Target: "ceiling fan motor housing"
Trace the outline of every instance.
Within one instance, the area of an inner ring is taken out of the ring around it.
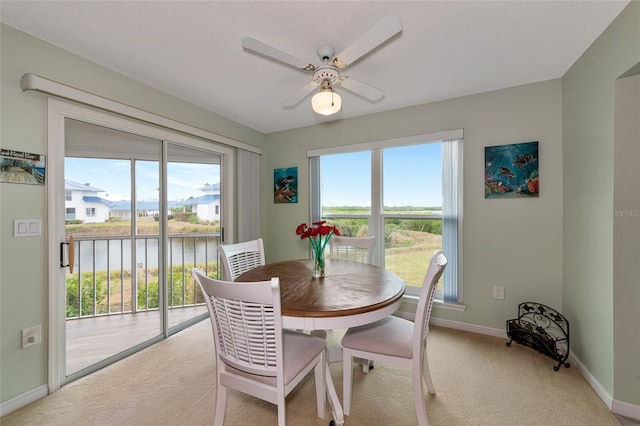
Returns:
[[[332,85],[336,85],[341,82],[340,75],[339,71],[333,66],[326,65],[324,66],[317,67],[314,73],[313,78],[313,82],[319,84],[326,80],[330,81]]]

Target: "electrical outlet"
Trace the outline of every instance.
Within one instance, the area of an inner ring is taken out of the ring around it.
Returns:
[[[503,300],[505,297],[504,293],[505,289],[504,286],[494,286],[493,289],[493,298]]]
[[[40,344],[41,342],[41,325],[23,329],[22,330],[22,347],[23,349],[33,345]]]

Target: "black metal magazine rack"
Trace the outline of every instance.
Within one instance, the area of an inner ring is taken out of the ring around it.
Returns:
[[[536,302],[524,302],[519,305],[518,312],[518,318],[507,320],[506,325],[507,336],[511,339],[505,345],[510,346],[513,341],[532,348],[558,362],[553,371],[558,371],[562,364],[568,369],[571,365],[566,361],[569,354],[569,323],[564,316],[552,308]]]

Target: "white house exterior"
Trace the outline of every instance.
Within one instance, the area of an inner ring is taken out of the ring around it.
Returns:
[[[84,223],[98,223],[107,221],[109,217],[109,201],[98,196],[98,193],[106,191],[65,179],[65,220],[80,220]]]
[[[131,201],[127,200],[112,202],[97,195],[106,191],[65,179],[65,220],[79,220],[83,223],[99,223],[107,221],[111,215],[126,220],[131,220]],[[204,195],[176,203],[171,203],[171,207],[182,206],[189,211],[196,212],[199,221],[220,221],[220,183],[212,185],[206,185],[200,189]],[[137,210],[141,217],[152,217],[159,213],[158,201],[137,201]]]
[[[190,207],[192,212],[197,213],[198,220],[205,221],[220,221],[220,183],[212,185],[207,184],[199,190],[204,191],[204,195],[186,200],[176,204],[176,206],[181,206]]]

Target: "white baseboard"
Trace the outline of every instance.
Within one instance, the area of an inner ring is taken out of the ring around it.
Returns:
[[[613,398],[596,379],[590,372],[578,357],[570,349],[569,354],[569,360],[573,367],[577,368],[578,370],[600,398],[611,411],[612,405]]]
[[[42,385],[38,387],[15,397],[0,404],[0,417],[10,413],[31,403],[43,398],[48,395],[48,385]]]
[[[430,324],[438,326],[487,335],[503,338],[507,338],[506,330],[483,326],[439,318],[432,316],[430,318]],[[396,316],[413,321],[415,320],[415,313],[397,310],[393,315]]]
[[[640,421],[640,405],[638,405],[614,399],[612,405],[612,412],[617,415],[625,417],[631,419],[635,421]]]
[[[430,324],[438,326],[466,331],[476,333],[498,337],[503,338],[507,338],[506,330],[466,323],[450,320],[432,317],[430,319]]]

